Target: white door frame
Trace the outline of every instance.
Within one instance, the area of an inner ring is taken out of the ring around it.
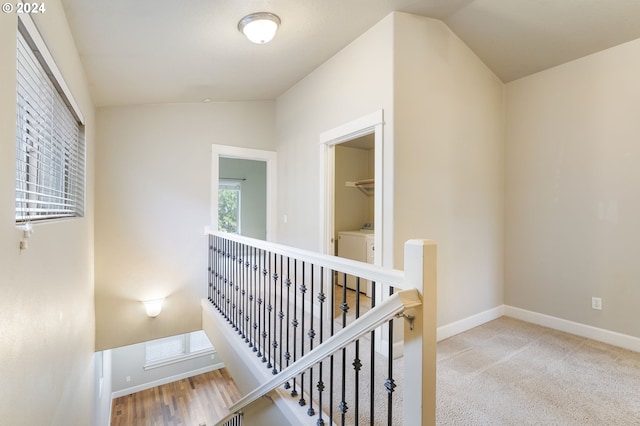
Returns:
[[[393,267],[393,188],[392,184],[393,168],[393,151],[389,147],[389,143],[384,141],[383,127],[384,123],[383,109],[354,120],[320,134],[320,168],[322,175],[320,181],[320,252],[333,255],[334,221],[334,197],[335,145],[369,134],[374,134],[375,149],[374,154],[374,191],[375,195],[374,208],[375,248],[374,263],[380,266]]]
[[[384,138],[384,122],[383,109],[351,121],[333,129],[320,133],[320,168],[322,175],[320,181],[320,252],[333,255],[334,245],[334,234],[335,150],[335,145],[369,134],[374,134],[374,195],[374,215],[375,243],[374,265],[393,268],[393,141],[391,137]],[[378,352],[385,353],[388,346],[381,338],[382,333],[376,333],[375,347]],[[388,296],[379,290],[376,294],[376,303],[380,302]],[[332,320],[328,306],[325,313],[327,319]],[[325,276],[326,287],[332,282],[329,276]],[[325,293],[329,294],[329,288],[324,288]],[[385,131],[390,131],[389,125]]]
[[[276,225],[276,215],[274,209],[276,204],[277,188],[276,182],[277,176],[277,152],[255,149],[213,144],[212,149],[211,195],[211,222],[210,229],[218,231],[218,197],[219,175],[219,157],[259,161],[266,161],[266,241],[273,241],[275,237]]]

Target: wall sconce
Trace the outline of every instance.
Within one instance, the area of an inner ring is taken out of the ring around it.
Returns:
[[[146,312],[148,316],[148,317],[153,318],[157,317],[161,312],[164,299],[157,299],[155,300],[145,301],[141,302],[144,304]]]

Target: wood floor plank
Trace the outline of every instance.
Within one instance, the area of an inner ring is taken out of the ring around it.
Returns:
[[[112,403],[112,413],[111,426],[197,426],[205,424],[210,426],[230,412],[227,408],[240,398],[240,394],[235,383],[225,368],[203,374],[114,399]]]

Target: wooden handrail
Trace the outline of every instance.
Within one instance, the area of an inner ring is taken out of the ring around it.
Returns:
[[[292,247],[224,232],[206,230],[207,235],[211,235],[240,243],[276,254],[285,256],[307,262],[328,269],[355,276],[382,284],[389,285],[401,290],[407,289],[405,282],[405,276],[403,271],[389,268],[385,268],[345,258],[337,257],[302,249]]]

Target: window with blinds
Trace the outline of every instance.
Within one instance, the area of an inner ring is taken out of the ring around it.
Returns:
[[[146,342],[146,355],[144,369],[146,370],[190,359],[197,357],[214,353],[214,348],[204,332],[200,330],[195,332],[153,340]]]
[[[85,157],[84,128],[61,87],[61,83],[54,76],[60,72],[51,72],[55,64],[48,64],[45,58],[50,58],[50,53],[42,54],[43,45],[37,45],[34,37],[24,25],[19,26],[17,48],[17,122],[15,219],[17,223],[67,217],[82,217],[84,213],[84,179]]]

